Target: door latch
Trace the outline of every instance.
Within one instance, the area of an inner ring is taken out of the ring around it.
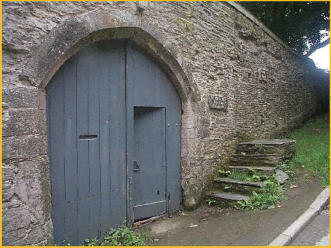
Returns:
[[[140,166],[136,160],[134,160],[133,163],[133,171],[137,172],[140,171]]]

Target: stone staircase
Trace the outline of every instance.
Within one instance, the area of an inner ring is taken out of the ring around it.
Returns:
[[[264,175],[269,176],[275,174],[281,184],[285,182],[287,175],[283,172],[276,169],[276,166],[290,159],[295,153],[295,140],[283,139],[273,139],[269,140],[265,139],[261,139],[240,143],[237,146],[236,151],[230,160],[230,165],[224,168],[224,170],[232,172],[238,171],[250,173],[253,170],[261,176]],[[263,185],[263,181],[244,181],[228,178],[230,177],[218,177],[214,179],[213,188],[210,192],[207,193],[207,197],[215,200],[222,205],[232,205],[239,200],[248,200],[253,191],[259,192]]]

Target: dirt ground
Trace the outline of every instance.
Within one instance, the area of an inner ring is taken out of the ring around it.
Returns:
[[[287,187],[286,194],[288,199],[282,201],[279,205],[272,209],[249,211],[245,211],[215,207],[202,206],[196,210],[192,211],[183,211],[177,216],[156,221],[142,228],[149,230],[151,236],[151,240],[148,245],[155,245],[159,246],[166,245],[214,245],[218,246],[243,245],[266,245],[270,242],[284,230],[304,212],[315,199],[322,189],[318,179],[312,176],[302,168],[292,181],[286,183]],[[298,187],[289,188],[290,185],[294,185]]]

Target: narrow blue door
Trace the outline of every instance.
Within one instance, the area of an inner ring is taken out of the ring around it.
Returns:
[[[135,151],[133,165],[133,203],[134,219],[137,220],[166,213],[167,208],[166,191],[166,180],[165,141],[165,108],[149,107],[134,107],[134,141]]]

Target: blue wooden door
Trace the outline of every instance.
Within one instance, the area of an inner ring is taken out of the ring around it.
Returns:
[[[125,41],[120,40],[115,42],[103,41],[92,44],[81,50],[64,64],[55,75],[46,88],[47,104],[47,114],[52,203],[52,217],[55,243],[59,245],[68,243],[76,245],[81,244],[85,238],[102,237],[109,228],[119,226],[126,219],[130,223],[137,219],[179,210],[181,198],[180,175],[180,125],[181,105],[176,91],[166,75],[151,58]],[[154,208],[140,208],[136,206],[157,202],[163,203]],[[144,181],[152,177],[159,177],[148,188]],[[135,161],[141,166],[141,172],[136,172]],[[149,126],[150,132],[145,130]],[[151,150],[151,143],[155,144]]]

